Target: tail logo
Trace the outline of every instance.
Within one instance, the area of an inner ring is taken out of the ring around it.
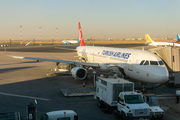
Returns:
[[[80,27],[80,22],[78,22],[79,28],[79,36],[80,42],[80,46],[85,46],[84,41],[82,36],[81,25]]]
[[[145,34],[146,41],[149,43],[153,42],[153,41],[148,34]]]
[[[177,42],[180,42],[180,36],[178,34],[177,37]]]

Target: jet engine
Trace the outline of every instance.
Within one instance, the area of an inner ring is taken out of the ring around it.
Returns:
[[[80,80],[84,80],[87,76],[87,70],[85,68],[81,67],[75,67],[73,68],[72,68],[71,72],[73,77],[76,79]]]

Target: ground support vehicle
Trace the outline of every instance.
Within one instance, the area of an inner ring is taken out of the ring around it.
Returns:
[[[162,119],[164,115],[164,111],[160,108],[159,103],[157,96],[156,96],[153,94],[144,94],[146,103],[149,105],[152,113],[152,118],[157,118]]]
[[[6,113],[0,113],[0,119],[3,120],[21,120],[22,119],[19,112],[8,112]]]
[[[97,98],[97,105],[101,108],[103,107],[104,103],[112,107],[115,106],[116,106],[115,112],[124,120],[129,119],[150,119],[151,115],[150,109],[148,104],[143,100],[143,95],[140,93],[134,92],[134,83],[127,80],[125,80],[121,78],[108,78],[98,77],[96,83],[96,93],[94,97],[96,100]]]
[[[41,118],[41,120],[78,120],[78,116],[76,112],[72,110],[60,110],[56,111],[48,112],[47,113],[42,115]]]
[[[174,87],[176,85],[180,85],[180,78],[179,80],[180,76],[180,73],[172,73],[168,76],[170,76],[169,79],[169,81],[167,85],[171,87]]]
[[[117,106],[117,100],[120,92],[127,91],[133,91],[134,87],[134,83],[132,82],[130,82],[121,78],[110,78],[98,77],[96,83],[96,94],[95,92],[94,98],[97,99],[97,104],[100,108],[103,107],[104,103],[105,103],[110,106]]]

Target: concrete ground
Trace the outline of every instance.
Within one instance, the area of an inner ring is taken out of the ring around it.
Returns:
[[[79,120],[118,120],[119,118],[115,115],[113,113],[110,108],[105,108],[101,109],[97,107],[96,100],[94,100],[93,96],[75,97],[64,97],[60,90],[62,88],[77,87],[81,86],[84,81],[88,87],[93,85],[92,77],[91,73],[86,81],[74,80],[72,76],[58,76],[48,77],[45,73],[51,68],[55,67],[55,62],[50,62],[42,61],[38,62],[31,60],[20,59],[16,59],[6,56],[2,48],[1,47],[0,56],[0,98],[1,96],[0,103],[0,113],[5,112],[13,112],[17,111],[21,113],[22,117],[26,115],[26,107],[30,102],[34,102],[34,99],[36,99],[38,103],[37,107],[38,117],[39,120],[41,114],[49,111],[71,109],[76,111],[79,116]],[[46,58],[65,59],[74,59],[74,56],[76,56],[76,52],[67,52],[60,50],[54,50],[54,46],[44,46],[36,47],[38,46],[33,47],[29,46],[29,48],[25,47],[17,47],[7,48],[8,54],[13,55],[21,56],[38,57]],[[180,120],[180,104],[175,104],[175,97],[171,98],[172,99],[166,98],[160,100],[160,105],[165,111],[163,120]],[[171,95],[175,94],[175,88],[170,88],[165,85],[156,89],[156,93],[162,95],[171,94]],[[141,49],[141,46],[130,46],[132,47]],[[111,47],[123,47],[120,45],[115,45]],[[149,46],[144,46],[145,49],[148,49]],[[70,48],[74,48],[77,46],[70,46]]]

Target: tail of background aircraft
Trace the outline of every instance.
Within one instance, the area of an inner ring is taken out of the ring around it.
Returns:
[[[147,43],[151,43],[154,42],[148,34],[145,34],[145,36]]]
[[[79,34],[80,46],[85,46],[84,41],[82,36],[82,32],[80,24],[80,22],[78,22],[79,28]]]
[[[177,37],[177,42],[180,42],[180,36],[178,34]]]

